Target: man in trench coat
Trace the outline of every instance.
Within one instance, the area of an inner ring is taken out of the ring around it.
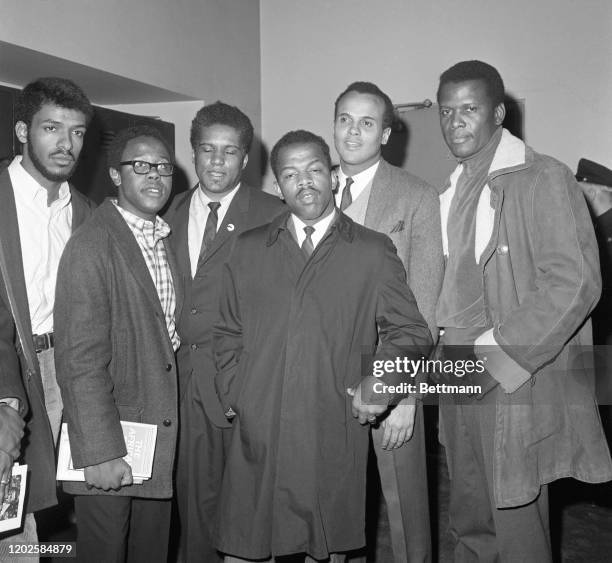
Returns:
[[[406,356],[417,359],[426,356],[432,343],[430,333],[405,280],[405,271],[389,238],[358,225],[334,208],[328,146],[320,137],[305,131],[293,131],[284,136],[272,150],[271,163],[279,188],[290,210],[268,224],[240,235],[231,258],[225,267],[220,319],[214,331],[214,348],[217,371],[217,389],[226,413],[234,416],[234,428],[221,490],[216,546],[233,561],[301,554],[316,560],[342,560],[345,552],[363,547],[368,433],[367,422],[372,423],[403,396],[384,384],[406,382],[405,374],[392,374],[379,380],[361,368],[362,354],[376,353],[378,357]]]

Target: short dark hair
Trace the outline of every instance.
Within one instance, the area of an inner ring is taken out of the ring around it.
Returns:
[[[314,144],[320,147],[327,165],[331,170],[331,159],[329,147],[323,138],[311,132],[304,130],[295,130],[287,133],[274,145],[270,155],[270,161],[271,167],[275,176],[278,181],[278,164],[279,154],[282,149],[289,146],[299,144]]]
[[[119,169],[120,164],[124,150],[130,140],[140,137],[151,137],[160,140],[168,152],[172,161],[174,161],[173,151],[167,141],[156,127],[149,125],[137,125],[120,130],[113,138],[108,147],[107,162],[109,168]]]
[[[341,99],[347,94],[351,92],[355,92],[361,94],[369,94],[380,98],[384,105],[383,122],[383,128],[391,127],[393,125],[395,118],[395,110],[392,102],[389,96],[385,93],[374,83],[362,81],[357,81],[349,85],[337,98],[334,105],[334,120],[337,116],[338,106]]]
[[[200,132],[202,128],[218,124],[225,125],[233,128],[238,131],[243,149],[248,153],[250,150],[253,138],[253,126],[248,116],[238,108],[219,101],[212,104],[203,106],[197,113],[193,120],[191,125],[190,138],[191,146],[195,149],[200,137]]]
[[[79,111],[85,115],[87,124],[91,121],[94,111],[93,107],[82,89],[71,80],[57,77],[42,77],[26,85],[17,96],[15,106],[15,121],[22,121],[30,128],[33,116],[46,104],[53,104],[59,107]]]
[[[480,80],[484,82],[489,96],[494,106],[504,102],[505,90],[503,81],[499,73],[496,68],[484,62],[477,60],[469,60],[457,63],[442,73],[440,79],[437,95],[437,99],[439,102],[442,87],[449,83],[457,83],[472,80]]]

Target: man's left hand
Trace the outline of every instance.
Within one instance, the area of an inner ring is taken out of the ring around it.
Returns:
[[[416,410],[416,400],[413,398],[405,398],[396,407],[392,409],[386,418],[382,421],[381,426],[384,430],[381,444],[383,449],[389,450],[401,447],[405,442],[409,441],[413,433]]]

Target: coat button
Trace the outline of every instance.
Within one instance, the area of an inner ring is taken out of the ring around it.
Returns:
[[[191,314],[197,314],[197,312],[198,312],[196,308],[192,308],[191,310]]]
[[[172,369],[172,364],[168,363],[167,365],[166,363],[166,371],[170,372]]]
[[[503,255],[508,253],[509,249],[508,245],[499,245],[496,250],[497,254]]]
[[[196,344],[191,344],[190,348],[193,350],[196,350],[198,347],[198,345]]]
[[[163,424],[166,428],[167,427],[171,426],[172,422],[170,419],[165,419],[163,420]]]

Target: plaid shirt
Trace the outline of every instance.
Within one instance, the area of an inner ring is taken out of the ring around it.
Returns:
[[[162,309],[164,313],[167,330],[175,352],[180,344],[180,339],[176,331],[175,318],[176,298],[171,271],[168,263],[166,250],[163,241],[170,233],[170,226],[157,215],[155,222],[145,220],[124,209],[118,205],[116,200],[113,200],[114,205],[125,220],[128,226],[133,233],[140,248],[148,269],[156,288]]]

